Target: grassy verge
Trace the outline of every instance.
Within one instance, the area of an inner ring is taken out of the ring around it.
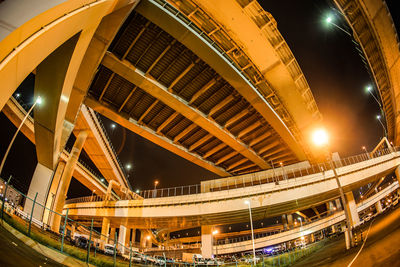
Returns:
[[[31,238],[41,244],[54,249],[60,251],[61,247],[61,242],[60,237],[52,235],[52,234],[39,229],[32,225],[30,238]],[[94,252],[93,247],[91,250],[89,262],[95,266],[106,267],[114,267],[113,257],[104,255],[99,253],[98,252],[94,258]],[[8,214],[4,212],[4,220],[11,226],[15,229],[24,234],[27,235],[28,231],[28,223],[18,217],[14,218]],[[86,261],[87,254],[87,250],[70,245],[65,242],[63,248],[63,253],[83,261]],[[116,262],[116,266],[121,267],[128,266],[129,263],[118,258],[117,258]]]

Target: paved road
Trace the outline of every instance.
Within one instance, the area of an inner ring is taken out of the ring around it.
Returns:
[[[5,229],[4,227],[0,226],[0,266],[14,267],[20,267],[22,266],[27,267],[32,266],[36,267],[55,266],[65,266],[52,260],[37,252],[33,249],[26,245],[12,234]]]
[[[368,237],[364,247],[356,259],[351,266],[353,267],[386,266],[391,267],[400,266],[400,204],[398,204],[396,209],[387,212],[377,217],[371,222],[368,222],[363,228],[364,238],[371,223],[372,223]],[[303,260],[298,262],[293,266],[305,266],[309,267],[314,266],[348,266],[352,261],[360,250],[361,244],[354,248],[348,251],[345,251],[344,242],[344,234],[339,237],[329,242],[321,249]]]

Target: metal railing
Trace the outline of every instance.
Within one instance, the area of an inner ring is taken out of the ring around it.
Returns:
[[[209,192],[221,191],[271,183],[279,184],[279,182],[315,174],[331,170],[332,168],[330,162],[325,162],[323,163],[315,164],[308,167],[302,167],[289,169],[279,168],[266,171],[262,171],[255,173],[237,176],[228,179],[224,178],[218,179],[211,182],[206,181],[202,184],[173,187],[148,190],[144,190],[139,193],[144,198],[155,198],[188,195]],[[395,147],[376,151],[372,156],[368,153],[364,153],[357,155],[344,158],[339,160],[333,161],[335,168],[339,168],[378,158],[382,156],[388,155],[394,152],[400,151],[400,147]]]

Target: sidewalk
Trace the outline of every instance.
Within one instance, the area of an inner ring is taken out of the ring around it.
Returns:
[[[62,253],[58,251],[41,244],[37,242],[10,226],[7,222],[3,221],[3,227],[21,241],[25,244],[44,256],[49,258],[59,263],[64,265],[73,267],[77,266],[81,267],[82,266],[95,266],[91,264],[87,264],[84,262]]]

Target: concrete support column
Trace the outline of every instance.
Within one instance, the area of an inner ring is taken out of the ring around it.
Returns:
[[[136,238],[136,229],[134,228],[129,229],[133,232],[130,233],[130,239],[127,239],[129,244],[129,240],[133,241],[132,242],[133,245],[136,241],[135,242]]]
[[[287,219],[287,222],[289,229],[293,229],[294,228],[293,219],[293,218],[292,214],[288,214],[286,215]]]
[[[330,215],[334,212],[334,205],[333,201],[330,201],[326,203],[327,211],[328,211],[327,214]]]
[[[50,185],[53,174],[53,170],[48,168],[42,164],[38,163],[35,169],[32,180],[30,184],[27,196],[32,200],[27,199],[24,205],[24,209],[29,215],[32,209],[33,200],[35,197],[36,193],[38,193],[36,200],[36,202],[42,204],[42,205],[46,203],[47,193],[49,190]],[[34,218],[38,220],[42,220],[44,211],[42,207],[36,204],[33,215],[33,219]]]
[[[284,230],[288,230],[288,227],[286,214],[283,214],[282,217],[282,222]]]
[[[346,208],[348,212],[350,219],[350,223],[352,227],[353,227],[359,224],[360,222],[359,216],[358,214],[356,205],[352,191],[345,193],[345,196],[347,200],[347,206]]]
[[[314,233],[311,233],[310,236],[310,242],[313,243],[315,242],[315,238]]]
[[[331,228],[331,232],[333,233],[337,232],[336,231],[335,225],[332,225]]]
[[[112,228],[110,228],[109,241],[109,243],[115,244],[115,236],[116,228],[114,227]],[[112,239],[112,243],[111,241]]]
[[[71,151],[68,161],[66,165],[62,176],[60,182],[55,199],[54,210],[59,213],[62,213],[65,200],[74,170],[84,143],[88,135],[88,131],[81,131],[78,135],[74,145]],[[52,223],[51,229],[55,232],[59,233],[59,229],[61,220],[61,216],[54,216]]]
[[[336,201],[335,202],[337,210],[343,209],[342,208],[342,206],[339,198],[334,200]]]
[[[201,226],[201,253],[203,258],[212,258],[213,252],[213,245],[212,226]]]
[[[382,212],[383,210],[380,199],[379,201],[376,202],[375,205],[376,210],[378,214]]]
[[[46,204],[46,208],[49,208],[45,209],[43,217],[43,220],[42,220],[45,224],[52,225],[52,221],[54,213],[50,213],[49,209],[54,210],[53,209],[53,208],[57,191],[66,163],[64,161],[60,161],[58,164],[52,180],[51,186],[47,197]]]
[[[72,224],[71,227],[71,235],[72,239],[74,239],[74,235],[75,235],[76,228],[74,224]]]
[[[395,171],[395,175],[400,185],[400,166],[396,168]]]
[[[108,243],[108,237],[110,226],[110,222],[109,218],[103,217],[101,232],[101,238],[100,238],[102,242],[101,243],[102,249],[104,249],[104,244],[107,243]]]
[[[124,247],[126,244],[126,237],[128,232],[129,232],[125,225],[120,225],[119,231],[118,244],[119,251],[122,253],[124,253],[125,249]],[[128,237],[129,239],[129,235],[128,233]]]

